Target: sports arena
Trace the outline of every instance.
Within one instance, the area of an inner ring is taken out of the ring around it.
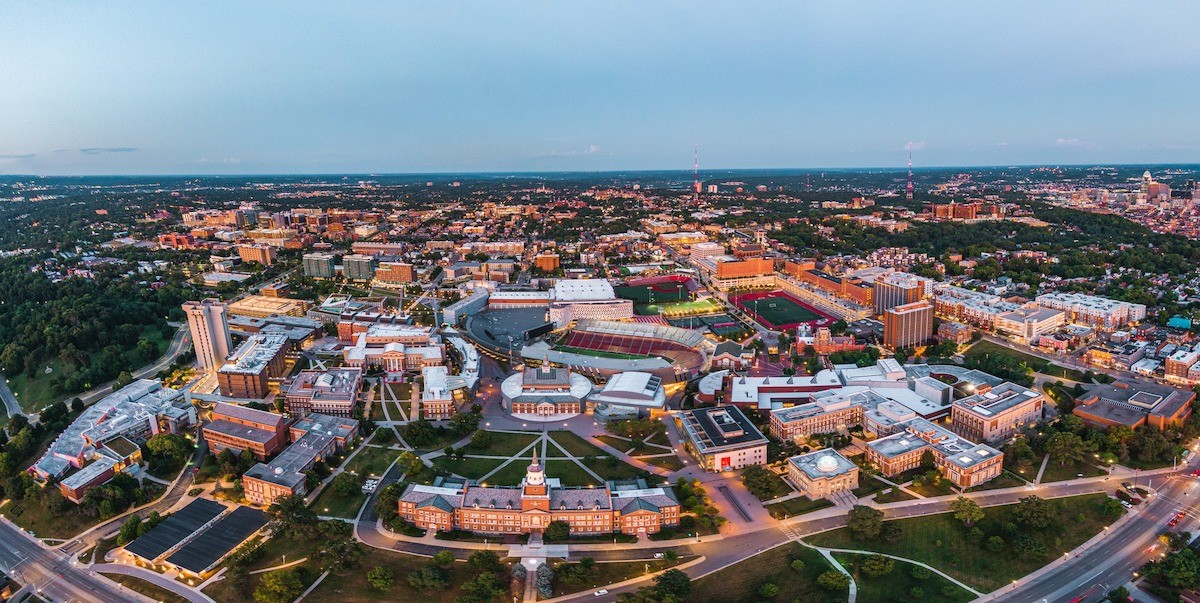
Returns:
[[[690,298],[691,294],[699,290],[697,283],[690,276],[675,274],[641,278],[631,279],[621,286],[614,287],[615,292],[618,297],[633,300],[635,304],[647,304],[686,300]]]
[[[781,291],[747,293],[733,296],[729,299],[733,304],[771,329],[780,331],[795,328],[803,324],[807,324],[813,327],[827,326],[835,322],[833,318]]]
[[[657,374],[666,382],[688,380],[707,370],[716,345],[699,332],[670,326],[655,324],[593,320],[582,320],[556,343],[544,346],[526,346],[521,353],[527,360],[540,359],[535,355],[543,353],[550,362],[566,366],[583,373],[606,377],[618,372],[641,371]]]

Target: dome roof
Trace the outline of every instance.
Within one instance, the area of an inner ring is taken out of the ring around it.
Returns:
[[[839,464],[836,458],[831,455],[824,455],[817,460],[816,466],[821,472],[830,473],[837,471]]]

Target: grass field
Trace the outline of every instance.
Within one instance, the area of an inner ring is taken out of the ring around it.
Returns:
[[[1053,364],[1051,361],[989,341],[981,340],[975,344],[966,352],[965,356],[975,356],[987,354],[1009,356],[1024,364],[1036,372],[1075,381],[1086,382],[1083,372]]]
[[[539,435],[531,433],[518,433],[489,431],[490,435],[490,441],[489,446],[482,448],[470,443],[467,447],[468,454],[503,456],[510,456],[519,453],[536,439]]]
[[[854,489],[853,493],[860,498],[868,496],[874,493],[892,487],[884,482],[864,472],[860,472],[859,487]]]
[[[885,504],[915,499],[916,497],[899,488],[894,487],[889,491],[885,490],[876,495],[874,502],[877,504]]]
[[[352,519],[357,517],[360,509],[367,496],[359,491],[347,496],[342,496],[335,493],[332,488],[327,485],[310,507],[317,515]]]
[[[973,487],[966,490],[970,492],[1025,486],[1028,482],[1015,474],[1005,470],[1002,474],[993,479],[978,486]]]
[[[556,572],[552,586],[555,597],[582,591],[593,591],[604,586],[644,575],[649,571],[651,573],[671,568],[689,560],[681,558],[674,561],[657,560],[649,562],[639,561],[627,562],[595,563],[595,573],[592,580],[581,584],[566,581]],[[564,564],[556,564],[551,567],[557,568]],[[611,537],[605,539],[611,542]]]
[[[603,484],[574,462],[566,460],[550,460],[545,463],[545,471],[547,476],[559,479],[562,485],[566,487],[583,486],[599,486]]]
[[[1081,474],[1084,477],[1093,477],[1105,475],[1107,471],[1101,467],[1085,462],[1074,463],[1063,466],[1051,459],[1047,464],[1041,482],[1045,483],[1075,479]]]
[[[556,345],[551,349],[562,352],[603,358],[622,359],[641,359],[648,358],[648,356],[605,351],[593,350],[568,346]]]
[[[432,462],[435,467],[441,468],[466,478],[477,480],[499,466],[506,461],[500,459],[466,458],[460,461],[443,456],[435,458]]]
[[[708,297],[693,301],[683,301],[668,303],[643,304],[635,306],[635,312],[640,315],[664,315],[672,317],[685,316],[693,316],[721,311],[723,307],[717,302]]]
[[[475,574],[467,563],[455,562],[445,570],[451,586],[444,590],[419,591],[408,585],[407,576],[414,571],[431,563],[427,558],[379,550],[371,547],[363,547],[366,553],[358,568],[346,572],[342,575],[331,574],[306,597],[305,601],[336,601],[340,603],[378,603],[382,601],[420,601],[424,603],[450,603],[463,594],[460,586],[470,581]],[[382,567],[391,571],[395,579],[390,589],[384,592],[374,588],[366,580],[367,571],[375,567]]]
[[[832,592],[817,586],[817,576],[833,568],[817,551],[796,543],[768,550],[693,582],[691,600],[697,603],[755,603],[764,599],[756,593],[763,583],[775,584],[780,590],[774,601],[835,602],[847,601],[848,591]],[[800,572],[790,567],[793,558],[804,562]]]
[[[676,471],[684,467],[684,463],[674,454],[669,456],[637,457],[640,461],[671,471]]]
[[[572,455],[578,457],[598,455],[607,455],[602,450],[576,434],[568,431],[553,431],[549,433],[550,438],[555,442],[564,450]],[[549,451],[550,456],[556,456],[556,452],[552,446]]]
[[[738,304],[749,313],[757,316],[759,320],[774,328],[801,323],[826,319],[827,317],[781,294],[761,298],[756,301],[739,299]]]
[[[815,511],[832,506],[834,504],[826,499],[820,499],[812,500],[804,496],[800,496],[766,506],[766,509],[774,516],[780,518],[792,517]]]
[[[173,592],[137,577],[105,572],[99,572],[102,576],[116,582],[129,589],[163,603],[188,603],[188,599],[178,595]]]
[[[990,592],[1034,571],[1092,537],[1111,522],[1100,514],[1099,506],[1107,497],[1104,493],[1052,500],[1054,515],[1049,526],[1040,529],[1022,528],[1020,533],[1041,540],[1048,552],[1044,557],[1016,553],[1010,546],[1014,536],[1002,536],[1008,544],[1001,553],[990,553],[978,543],[967,539],[967,529],[949,513],[896,520],[903,530],[901,539],[895,543],[855,539],[845,527],[804,538],[811,544],[832,548],[863,549],[885,553],[926,563],[983,592]],[[1017,504],[985,508],[985,518],[976,524],[987,536],[1004,534],[1003,527],[1006,523],[1016,523],[1014,512]],[[1079,514],[1083,516],[1084,522],[1076,521]]]
[[[664,284],[660,288],[648,285],[634,286],[618,286],[613,288],[616,296],[620,298],[633,300],[635,304],[651,304],[651,292],[653,291],[653,302],[666,302],[687,299],[690,295],[686,287],[681,286],[677,288],[674,283],[668,285]]]
[[[920,580],[913,577],[911,572],[914,564],[895,560],[893,571],[883,576],[870,577],[860,571],[860,565],[870,556],[861,554],[833,553],[838,562],[849,571],[854,578],[857,588],[856,602],[865,603],[888,603],[899,600],[906,596],[911,600],[932,603],[965,603],[974,599],[975,595],[934,572],[928,579]],[[919,589],[919,597],[913,597],[913,588]]]
[[[392,463],[401,453],[400,451],[369,445],[363,445],[345,467],[346,471],[352,471],[361,476],[381,476]]]
[[[486,480],[487,485],[513,486],[518,485],[525,476],[530,462],[526,459],[519,459],[508,463]]]

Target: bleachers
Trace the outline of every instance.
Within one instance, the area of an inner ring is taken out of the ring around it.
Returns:
[[[681,328],[645,323],[608,323],[604,321],[581,321],[575,330],[567,335],[564,344],[570,347],[605,352],[649,356],[658,356],[668,358],[675,364],[690,372],[700,370],[706,358],[706,352],[711,353],[712,344],[700,334]]]

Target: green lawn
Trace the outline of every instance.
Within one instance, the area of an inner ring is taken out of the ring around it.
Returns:
[[[188,599],[178,595],[173,592],[137,577],[114,573],[98,572],[107,579],[114,581],[131,590],[163,603],[188,603]]]
[[[635,313],[639,315],[656,315],[665,314],[673,317],[684,316],[693,316],[714,313],[724,309],[718,302],[709,298],[705,298],[694,301],[683,301],[671,303],[655,304],[643,304],[635,306]]]
[[[870,495],[874,493],[891,487],[886,483],[866,473],[860,472],[859,483],[859,487],[852,491],[857,497],[862,498]]]
[[[318,515],[325,516],[348,518],[352,519],[357,517],[360,509],[367,496],[359,491],[347,496],[342,496],[334,493],[332,488],[327,485],[309,507]]]
[[[920,485],[914,484],[908,486],[910,490],[927,497],[932,497],[949,495],[959,493],[949,480],[943,479],[936,486],[925,484]]]
[[[466,563],[456,562],[445,569],[450,587],[444,590],[421,591],[411,588],[406,577],[414,571],[431,563],[427,558],[363,546],[365,556],[355,569],[350,570],[341,575],[331,574],[306,597],[305,601],[336,601],[340,603],[378,603],[382,601],[419,601],[423,603],[450,603],[463,594],[461,586],[471,580],[475,573]],[[366,579],[367,572],[374,567],[382,567],[392,571],[394,578],[392,586],[386,591],[380,591],[371,586]]]
[[[967,489],[967,492],[972,492],[1023,486],[1029,483],[1017,475],[1009,471],[1005,470],[1001,475],[983,484]]]
[[[601,587],[670,568],[685,562],[689,559],[680,558],[675,561],[656,560],[648,562],[640,561],[627,562],[595,563],[593,579],[583,583],[567,582],[556,572],[552,585],[554,596],[557,597],[581,591],[595,591]],[[556,563],[551,566],[556,569],[567,564],[563,563]],[[605,539],[611,541],[611,537]]]
[[[608,445],[620,451],[625,452],[629,451],[633,447],[631,441],[629,440],[614,436],[605,434],[595,436],[595,438]]]
[[[519,459],[509,462],[487,479],[486,483],[490,485],[509,486],[514,486],[519,484],[521,480],[525,477],[529,464],[528,459]]]
[[[640,477],[644,477],[646,472],[608,455],[604,455],[604,458],[595,459],[583,462],[586,466],[606,481],[634,479]]]
[[[1045,483],[1075,479],[1081,474],[1085,477],[1092,477],[1105,475],[1107,471],[1100,467],[1084,462],[1074,463],[1063,466],[1051,459],[1047,464],[1041,482]]]
[[[915,499],[916,497],[897,487],[893,487],[890,491],[885,490],[876,495],[874,502],[877,504],[885,504]]]
[[[491,443],[485,448],[481,448],[472,444],[467,446],[468,453],[472,454],[502,456],[510,456],[520,452],[539,437],[538,434],[530,433],[490,432]]]
[[[554,442],[558,444],[561,449],[577,457],[601,455],[606,455],[607,453],[578,435],[569,431],[553,431],[548,434]],[[549,454],[554,457],[557,452],[552,445],[549,449]]]
[[[402,451],[392,450],[376,446],[363,445],[345,467],[346,471],[352,471],[361,476],[382,476],[395,459],[399,457]]]
[[[817,576],[833,568],[818,552],[797,543],[793,543],[768,550],[693,582],[691,600],[697,603],[755,603],[764,599],[756,594],[762,584],[769,583],[779,586],[780,592],[773,600],[781,602],[796,601],[822,603],[844,602],[848,597],[848,591],[832,592],[817,586]],[[792,559],[799,559],[804,564],[800,572],[790,567]]]
[[[499,466],[505,461],[501,459],[484,459],[467,457],[460,461],[443,456],[434,459],[432,462],[435,467],[441,468],[466,478],[477,480]]]
[[[1041,541],[1048,553],[1042,558],[1013,551],[1011,544],[1015,536],[1005,534],[1003,526],[1007,523],[1016,523],[1014,512],[1016,504],[985,508],[985,518],[976,525],[986,537],[1000,535],[1007,543],[1005,549],[999,552],[986,551],[981,544],[967,540],[967,529],[949,513],[895,520],[903,529],[901,539],[893,544],[877,540],[857,540],[845,527],[807,537],[807,541],[817,546],[878,551],[926,563],[983,592],[992,591],[1034,571],[1089,539],[1112,521],[1100,515],[1099,507],[1107,497],[1104,493],[1051,500],[1056,513],[1048,527],[1039,529],[1019,528],[1020,533]],[[1077,515],[1083,515],[1083,523],[1077,521]]]
[[[1083,372],[1056,365],[1046,359],[988,341],[979,341],[966,352],[965,356],[975,356],[987,354],[1009,356],[1024,364],[1037,372],[1074,381],[1086,382]]]
[[[598,486],[603,485],[583,469],[573,462],[568,460],[552,460],[545,463],[545,471],[547,476],[553,478],[558,478],[563,486],[571,487],[574,486]]]
[[[813,500],[803,496],[801,496],[769,505],[765,507],[773,516],[780,518],[792,517],[815,511],[832,506],[834,504],[825,498]]]
[[[638,460],[671,471],[681,470],[684,466],[683,462],[674,454],[668,456],[638,457]]]
[[[870,556],[861,554],[833,553],[838,562],[851,573],[855,580],[857,591],[856,601],[863,603],[888,603],[907,600],[934,603],[965,603],[974,599],[975,595],[935,573],[925,580],[916,579],[911,575],[912,568],[917,567],[913,564],[895,560],[893,571],[883,576],[871,577],[860,572],[860,564]],[[919,596],[912,596],[913,588],[920,588]]]

